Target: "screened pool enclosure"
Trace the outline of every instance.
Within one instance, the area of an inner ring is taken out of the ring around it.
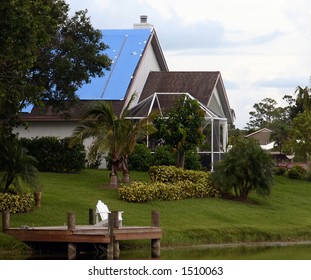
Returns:
[[[228,141],[228,128],[227,119],[220,116],[203,104],[197,100],[201,109],[205,112],[205,122],[203,128],[203,132],[205,136],[205,143],[197,150],[201,157],[201,160],[204,167],[209,170],[213,170],[213,164],[221,159],[226,150]],[[142,119],[148,117],[153,112],[157,111],[160,115],[165,117],[170,109],[175,105],[177,100],[183,96],[185,98],[187,97],[195,101],[195,98],[188,93],[158,93],[158,92],[151,95],[134,106],[130,110],[130,118],[137,119]],[[150,139],[147,139],[147,145],[153,152],[155,148]]]

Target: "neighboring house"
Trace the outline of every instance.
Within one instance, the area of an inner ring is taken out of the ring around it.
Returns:
[[[228,132],[228,124],[233,124],[233,116],[220,72],[169,72],[167,65],[154,28],[148,23],[146,17],[142,15],[140,24],[134,24],[134,29],[118,30],[103,30],[103,42],[109,46],[107,54],[113,61],[110,71],[105,73],[104,77],[92,79],[91,83],[83,86],[76,94],[81,98],[68,112],[54,112],[51,107],[38,108],[34,107],[30,113],[23,113],[22,119],[28,122],[28,128],[19,127],[16,131],[23,137],[50,136],[65,137],[70,135],[81,119],[83,114],[96,100],[111,100],[116,114],[120,114],[134,92],[137,97],[131,106],[134,117],[146,117],[153,108],[160,106],[164,111],[172,107],[180,94],[185,94],[199,101],[201,107],[206,113],[206,129],[209,133],[210,141],[209,151],[205,151],[209,156],[209,164],[221,158],[221,154],[226,151]],[[88,140],[84,143],[88,147],[92,141]]]
[[[245,136],[247,138],[253,138],[257,140],[263,149],[268,150],[274,149],[273,148],[275,144],[275,141],[271,141],[271,136],[273,132],[272,130],[265,128],[263,128]]]
[[[295,156],[294,154],[286,154],[279,151],[273,150],[276,146],[276,142],[275,141],[271,141],[271,136],[273,132],[272,130],[265,128],[263,128],[256,131],[245,136],[245,137],[249,138],[253,138],[257,140],[259,143],[262,149],[269,151],[269,152],[273,157],[278,164],[286,162],[285,166],[287,166],[291,161],[292,163]]]

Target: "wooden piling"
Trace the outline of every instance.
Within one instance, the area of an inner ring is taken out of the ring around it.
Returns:
[[[68,259],[71,260],[75,260],[76,258],[77,253],[76,248],[76,244],[74,243],[69,242],[68,245]]]
[[[90,208],[89,211],[89,225],[94,225],[95,223],[95,213],[94,209]]]
[[[68,212],[67,217],[67,222],[68,230],[76,229],[75,228],[75,221],[76,223],[75,213],[73,212]]]
[[[114,236],[113,232],[114,224],[114,213],[112,212],[108,214],[108,232],[110,239],[110,243],[108,243],[107,248],[107,258],[108,260],[112,260],[114,257]]]
[[[111,212],[113,216],[113,226],[114,228],[118,228],[122,226],[122,220],[119,220],[119,211],[111,211]]]
[[[67,215],[67,222],[68,230],[72,230],[75,229],[75,222],[76,218],[75,217],[75,213],[73,212],[68,212]],[[69,242],[68,245],[68,258],[69,260],[73,260],[76,259],[76,244],[71,242]]]
[[[155,227],[160,227],[160,215],[159,211],[156,210],[152,210],[152,214],[151,212],[152,218],[151,216],[152,220],[152,226]]]
[[[2,224],[3,232],[4,232],[10,228],[10,212],[8,211],[3,211],[2,216]]]
[[[151,252],[152,258],[159,258],[160,256],[160,250],[161,248],[160,243],[160,239],[152,239],[151,242]],[[152,226],[155,227],[160,227],[160,215],[159,211],[155,210],[152,210],[151,216],[152,218]]]

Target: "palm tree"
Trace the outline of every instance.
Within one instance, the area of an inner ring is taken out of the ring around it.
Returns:
[[[123,143],[121,151],[121,163],[123,174],[123,181],[126,185],[130,182],[128,160],[129,155],[133,153],[137,142],[140,139],[142,139],[156,131],[155,127],[150,122],[153,116],[149,116],[149,118],[145,118],[138,121],[128,117],[126,117],[128,111],[127,107],[125,112],[124,110],[123,118],[125,118],[125,123],[123,131],[123,135],[124,139],[122,142]]]
[[[310,90],[311,89],[307,86],[303,88],[299,86],[296,89],[295,93],[297,93],[297,103],[301,103],[305,111],[309,112],[310,111],[311,103],[311,99],[309,95]]]
[[[2,188],[2,192],[8,192],[10,186],[15,187],[14,192],[21,192],[22,188],[20,182],[20,180],[27,184],[32,188],[37,189],[40,185],[37,176],[38,169],[34,165],[38,162],[35,158],[29,155],[27,149],[23,148],[20,142],[14,137],[9,137],[11,138],[1,141],[0,166],[1,174],[0,185]]]
[[[128,117],[129,109],[130,104],[134,98],[134,94],[129,103],[118,118],[113,111],[111,102],[105,101],[100,101],[86,113],[80,125],[76,127],[72,135],[71,145],[93,136],[94,140],[92,146],[97,150],[110,153],[112,156],[112,166],[110,182],[110,186],[114,187],[118,185],[117,174],[121,162],[124,176],[123,181],[128,184],[129,180],[129,176],[127,158],[133,151],[136,143],[139,138],[152,132],[152,125],[148,123],[147,119],[136,121]]]

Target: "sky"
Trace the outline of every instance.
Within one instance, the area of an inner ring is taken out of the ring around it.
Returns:
[[[70,12],[87,9],[93,26],[98,29],[132,29],[134,23],[140,23],[140,15],[148,15],[148,23],[154,25],[162,50],[170,71],[220,71],[222,76],[230,105],[236,114],[235,124],[237,128],[243,129],[249,121],[249,112],[253,110],[253,105],[268,97],[277,101],[279,106],[285,106],[283,95],[294,95],[297,85],[304,87],[310,85],[311,67],[311,13],[310,0],[194,0],[188,1],[180,0],[65,0],[70,6]]]

